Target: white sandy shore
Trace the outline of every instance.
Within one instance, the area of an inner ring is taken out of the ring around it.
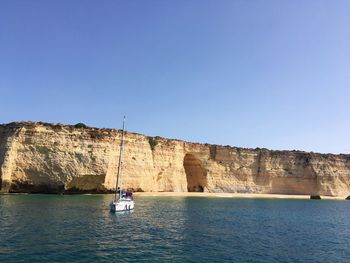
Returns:
[[[177,197],[215,197],[238,198],[262,198],[283,199],[310,199],[310,195],[294,195],[272,194],[261,194],[239,193],[208,193],[188,192],[137,192],[133,194],[136,196],[142,196]],[[345,200],[346,196],[321,196],[321,199],[334,200]]]

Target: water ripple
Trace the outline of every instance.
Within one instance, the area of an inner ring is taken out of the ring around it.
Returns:
[[[180,197],[138,197],[136,201],[136,210],[132,212],[114,214],[109,212],[108,204],[112,198],[110,195],[85,195],[67,196],[45,195],[0,195],[0,262],[108,262],[112,261],[135,262],[149,261],[166,262],[348,262],[350,251],[348,247],[350,240],[349,202],[333,201],[241,199]]]

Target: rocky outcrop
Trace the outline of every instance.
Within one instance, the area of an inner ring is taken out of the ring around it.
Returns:
[[[173,191],[180,192],[195,191],[218,192],[263,193],[322,195],[350,195],[350,155],[339,155],[310,153],[298,151],[272,151],[265,149],[246,149],[233,147],[193,143],[156,137],[150,137],[133,133],[126,133],[123,187],[138,191]],[[56,125],[44,123],[19,122],[0,126],[0,188],[2,192],[108,192],[115,189],[116,177],[121,131],[109,129],[88,128],[83,126]]]

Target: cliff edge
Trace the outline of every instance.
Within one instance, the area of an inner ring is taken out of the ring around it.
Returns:
[[[122,182],[124,187],[135,191],[214,192],[263,193],[322,195],[338,196],[350,194],[350,155],[341,155],[312,153],[297,151],[273,151],[265,149],[251,149],[186,142],[158,137],[151,137],[127,132],[125,142],[124,176]],[[110,129],[101,129],[68,125],[26,122],[17,122],[8,124],[0,125],[0,192],[37,192],[48,193],[75,192],[102,193],[114,191],[115,186],[121,131]]]

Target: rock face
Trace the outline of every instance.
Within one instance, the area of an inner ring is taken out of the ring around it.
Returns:
[[[124,177],[122,179],[123,187],[137,191],[175,191],[180,192],[195,191],[218,192],[261,193],[324,195],[350,195],[350,155],[341,155],[309,153],[297,151],[272,151],[265,149],[246,149],[233,147],[193,143],[156,137],[150,137],[133,133],[127,133],[125,143]],[[115,189],[121,131],[106,129],[87,128],[43,123],[19,122],[0,126],[0,192],[109,192]]]

